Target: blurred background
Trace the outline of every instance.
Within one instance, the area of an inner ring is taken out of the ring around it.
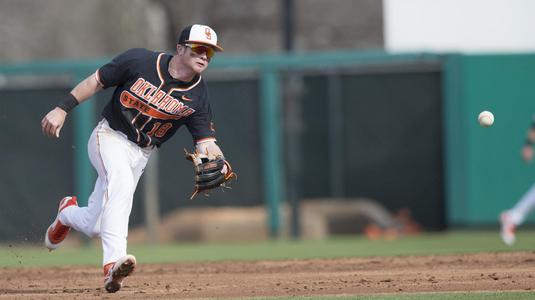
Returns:
[[[87,159],[87,140],[113,90],[106,90],[71,113],[58,141],[43,137],[39,121],[74,85],[121,52],[136,47],[173,53],[179,30],[192,23],[209,24],[217,33],[225,52],[216,56],[206,74],[219,143],[239,177],[231,189],[189,199],[193,187],[192,168],[183,156],[183,148],[193,149],[190,134],[184,129],[154,154],[136,192],[130,223],[130,241],[151,242],[229,240],[261,240],[284,237],[319,240],[332,235],[356,235],[397,237],[427,231],[443,231],[456,228],[497,228],[498,213],[512,206],[535,180],[535,166],[525,165],[519,156],[535,106],[535,21],[530,13],[535,11],[535,2],[527,0],[435,0],[268,0],[92,0],[0,0],[0,127],[2,131],[0,165],[0,242],[41,242],[45,229],[56,215],[58,201],[66,195],[77,194],[83,206],[92,190],[96,174]],[[486,129],[477,124],[478,113],[487,109],[495,114],[495,125]]]

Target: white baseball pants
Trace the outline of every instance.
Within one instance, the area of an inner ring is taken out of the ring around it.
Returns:
[[[152,151],[152,147],[142,148],[127,139],[126,135],[110,128],[108,123],[104,118],[93,131],[88,143],[88,151],[90,160],[98,174],[94,190],[89,198],[87,207],[69,206],[59,214],[59,222],[91,237],[101,236],[103,250],[103,265],[116,261],[127,254],[127,239],[129,218],[133,201],[133,197],[137,184]]]

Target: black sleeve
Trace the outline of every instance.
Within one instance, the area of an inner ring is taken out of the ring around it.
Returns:
[[[203,104],[201,108],[188,118],[186,125],[195,143],[196,143],[202,140],[211,139],[215,140],[215,133],[212,122],[212,114],[210,105],[208,99],[206,91],[203,95]]]
[[[131,49],[117,56],[110,62],[98,69],[97,74],[99,83],[105,88],[113,86],[117,86],[122,84],[128,80],[133,74],[132,70],[137,62],[149,52],[148,50],[139,48],[134,48],[136,49]]]

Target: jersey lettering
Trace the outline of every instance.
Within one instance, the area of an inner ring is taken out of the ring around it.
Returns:
[[[178,116],[178,119],[186,117],[194,113],[195,111],[172,96],[164,91],[161,90],[143,78],[138,78],[138,80],[132,85],[130,89],[135,95],[149,103],[155,105],[158,109],[170,114]],[[152,108],[148,106],[150,109],[140,110],[142,113],[146,113]],[[127,99],[133,95],[129,93],[124,97]],[[133,101],[127,101],[132,105]],[[137,105],[137,107],[141,107],[144,105]],[[123,98],[121,95],[121,104]]]
[[[154,104],[158,107],[165,107],[171,100],[172,102],[172,97],[170,95],[166,95],[164,99],[163,97],[163,100],[157,103]]]
[[[142,78],[139,78],[132,86],[130,89],[133,91],[137,90],[143,86],[143,85],[145,82],[146,81]]]
[[[171,127],[172,129],[172,123],[165,123],[162,125],[163,124],[159,122],[155,122],[153,125],[153,128],[146,134],[150,137],[151,136],[155,136],[159,138],[164,137],[167,132]]]
[[[160,90],[159,90],[155,96],[150,99],[149,103],[153,103],[152,104],[159,102],[166,94],[164,91]]]
[[[140,96],[141,98],[145,98],[145,95],[149,94],[150,96],[150,92],[148,93],[147,94],[147,90],[151,90],[151,91],[156,89],[154,85],[153,85],[149,82],[145,82],[145,83],[142,87],[142,88],[136,91],[136,94]]]
[[[178,120],[183,117],[179,115],[175,115],[167,114],[156,109],[143,102],[133,95],[126,91],[123,91],[121,94],[120,101],[122,105],[128,108],[134,108],[140,112],[144,115],[154,118],[167,120],[172,119]]]
[[[172,123],[165,123],[156,131],[155,136],[159,138],[163,137],[172,126]]]

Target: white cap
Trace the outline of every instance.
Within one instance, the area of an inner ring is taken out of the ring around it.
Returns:
[[[185,27],[179,35],[178,44],[185,44],[190,43],[201,44],[209,46],[213,48],[217,51],[223,51],[223,48],[218,45],[218,40],[216,32],[213,29],[205,25],[196,24]]]

